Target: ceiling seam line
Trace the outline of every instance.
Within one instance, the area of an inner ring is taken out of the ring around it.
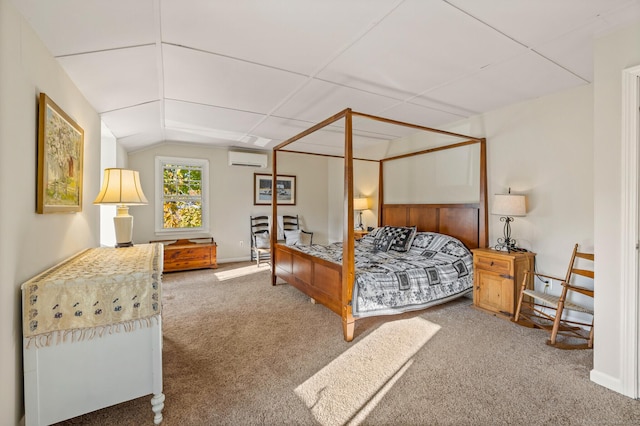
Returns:
[[[382,113],[397,107],[401,105],[410,104],[414,106],[448,114],[456,116],[461,118],[465,118],[478,113],[473,112],[469,112],[468,116],[466,111],[458,113],[445,110],[433,107],[410,102],[408,101],[399,101],[394,104],[384,108],[380,109],[376,115],[380,115]],[[415,100],[416,96],[409,98]]]
[[[539,52],[535,48],[524,43],[502,31],[490,24],[479,18],[459,7],[453,4],[448,0],[441,0],[445,3],[464,14],[477,21],[496,32],[532,52],[536,54],[540,57],[548,61],[567,72],[568,72],[586,83],[590,83],[589,81],[579,75]]]
[[[366,29],[362,31],[351,41],[334,53],[317,68],[317,69],[307,76],[307,80],[287,95],[270,110],[265,117],[250,129],[245,136],[247,136],[273,115],[273,113],[279,109],[298,93],[322,71],[371,31],[399,7],[406,0],[397,0],[395,4],[380,17],[367,25]]]
[[[154,100],[142,102],[135,104],[113,109],[100,112],[99,113],[100,115],[104,114],[108,114],[114,112],[121,111],[127,109],[136,107],[146,105],[152,104],[157,102],[161,102],[161,99],[156,99]]]
[[[112,48],[89,51],[79,52],[70,54],[66,54],[54,56],[54,58],[58,59],[79,56],[100,53],[137,48],[155,46],[155,43],[146,43],[144,44],[132,45]]]
[[[156,64],[158,71],[158,87],[160,102],[160,122],[161,136],[163,140],[166,140],[166,123],[164,95],[165,95],[164,78],[164,65],[162,41],[162,17],[160,0],[154,0],[153,6],[154,8],[154,18],[156,30],[156,39],[155,43],[156,55]]]
[[[592,83],[591,82],[585,78],[576,73],[543,54],[531,47],[530,51],[548,61],[579,79],[588,84]]]
[[[503,36],[525,48],[529,50],[531,49],[531,47],[515,38],[502,31],[490,24],[468,12],[460,7],[453,4],[448,0],[441,0],[446,4],[464,14],[482,24]]]
[[[187,46],[182,45],[169,42],[161,42],[162,44],[189,50],[207,54],[237,61],[249,64],[263,67],[283,72],[290,74],[298,75],[304,77],[309,77],[309,75],[304,73],[294,71],[285,69],[262,63],[254,61],[250,61],[245,59],[223,54],[210,51],[203,49]]]
[[[235,108],[226,107],[218,105],[205,103],[201,102],[197,102],[167,97],[163,99],[166,100],[194,105],[223,109],[238,112],[254,114],[259,115],[265,115],[265,113]]]

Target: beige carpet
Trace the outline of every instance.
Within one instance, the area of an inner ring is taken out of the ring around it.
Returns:
[[[272,288],[268,269],[247,263],[223,264],[220,269],[166,274],[163,285],[164,350],[163,355],[165,405],[163,425],[357,425],[634,425],[640,424],[640,403],[589,382],[589,372],[592,367],[592,351],[562,351],[545,345],[546,332],[527,329],[471,308],[469,299],[398,317],[365,319],[356,322],[356,337],[350,344],[343,341],[340,317],[319,305],[311,304],[305,296],[285,283]],[[144,397],[73,419],[61,424],[112,425],[152,425],[150,397]]]

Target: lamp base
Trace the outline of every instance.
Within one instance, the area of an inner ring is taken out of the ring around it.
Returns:
[[[511,217],[501,217],[499,220],[505,222],[504,231],[504,237],[496,239],[498,244],[493,248],[498,251],[505,251],[510,252],[519,250],[516,246],[516,240],[511,238],[511,229],[510,224],[514,219]]]
[[[116,248],[127,247],[133,246],[132,239],[133,217],[128,214],[128,206],[124,205],[118,205],[117,210],[117,215],[113,218],[114,222],[116,241]]]
[[[358,214],[358,223],[355,227],[355,230],[364,230],[364,226],[362,220],[362,211],[359,211]]]
[[[494,250],[498,251],[502,251],[513,252],[522,251],[522,249],[517,248],[515,244],[514,245],[514,240],[509,241],[501,242],[501,238],[498,239],[498,244],[494,245]]]

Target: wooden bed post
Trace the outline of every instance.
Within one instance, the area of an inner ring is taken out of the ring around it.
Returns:
[[[275,249],[275,245],[277,241],[277,197],[276,193],[277,173],[277,151],[274,149],[272,159],[272,185],[271,189],[272,205],[272,216],[270,234],[270,245],[271,249],[269,254],[270,258],[271,272],[271,282],[272,286],[276,286],[277,275],[276,277]]]
[[[347,109],[345,116],[345,141],[344,172],[345,176],[344,197],[343,257],[342,268],[342,320],[344,339],[349,342],[353,340],[355,325],[352,313],[352,300],[353,285],[355,276],[354,257],[354,240],[353,231],[354,227],[353,202],[353,167],[352,122],[353,118],[351,109]]]
[[[384,219],[382,215],[383,215],[383,211],[382,207],[384,203],[384,188],[383,190],[384,182],[384,177],[383,170],[384,164],[382,161],[378,161],[379,172],[378,193],[378,209],[377,216],[378,218],[377,225],[379,228],[382,224]]]
[[[482,138],[480,142],[480,186],[479,190],[480,194],[479,204],[479,247],[483,248],[488,247],[488,212],[487,189],[487,172],[486,139]]]

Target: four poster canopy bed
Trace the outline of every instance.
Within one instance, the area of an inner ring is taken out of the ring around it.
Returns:
[[[342,317],[344,340],[353,340],[356,319],[376,315],[390,315],[421,309],[448,301],[471,292],[473,287],[473,262],[470,249],[487,246],[486,145],[483,139],[365,114],[346,109],[276,146],[273,154],[273,177],[275,181],[281,161],[286,165],[284,152],[325,156],[344,159],[344,179],[342,223],[342,240],[327,245],[289,246],[275,242],[275,232],[271,231],[272,286],[280,278]],[[377,211],[377,227],[358,241],[354,241],[354,162],[374,161],[378,166]],[[445,184],[435,203],[425,201],[430,195],[413,196],[423,191],[424,181],[447,180],[447,176],[454,182]],[[463,176],[433,159],[439,155],[448,161],[461,162],[469,172]],[[322,138],[333,135],[333,148]],[[406,183],[398,184],[400,178],[391,174],[405,175]],[[436,178],[424,178],[426,172],[439,174]],[[273,202],[273,217],[277,216],[278,204]],[[427,157],[432,157],[427,166],[420,162]],[[472,195],[468,194],[469,186],[473,187]]]

